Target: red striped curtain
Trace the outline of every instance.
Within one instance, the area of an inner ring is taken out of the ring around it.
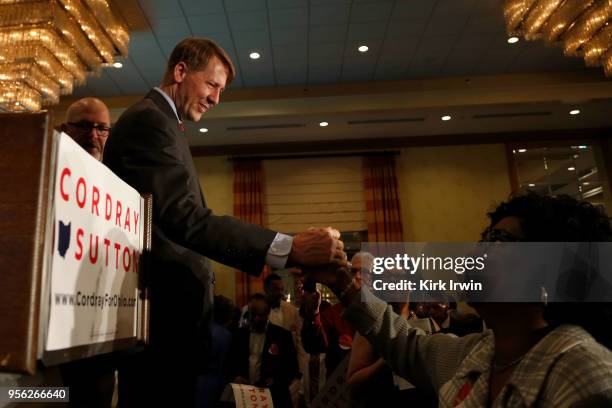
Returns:
[[[381,154],[383,155],[364,156],[363,161],[364,190],[365,190],[369,242],[399,242],[403,241],[400,205],[394,155],[390,154]]]
[[[264,217],[264,198],[263,185],[264,187],[262,164],[260,160],[235,160],[233,169],[234,177],[233,187],[234,203],[234,216],[248,222],[262,226],[265,226]],[[263,280],[267,273],[267,267],[260,277],[254,277],[236,269],[235,276],[235,283],[236,303],[241,307],[247,303],[250,295],[254,293],[263,291]]]

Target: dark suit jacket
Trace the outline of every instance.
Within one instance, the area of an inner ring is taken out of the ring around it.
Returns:
[[[144,99],[128,109],[115,124],[106,144],[103,162],[123,180],[140,192],[153,194],[153,223],[151,267],[147,274],[147,283],[150,288],[151,304],[150,346],[169,364],[191,364],[205,356],[201,354],[203,342],[209,341],[212,309],[214,278],[205,256],[255,275],[261,272],[267,251],[276,233],[272,231],[225,216],[215,216],[206,205],[185,134],[180,130],[175,113],[161,94],[152,89]]]
[[[289,391],[289,386],[293,380],[299,376],[297,353],[291,332],[279,326],[268,323],[262,354],[260,381],[253,385],[266,387],[265,380],[269,378],[274,379],[274,385],[270,388],[273,395],[274,406],[285,407],[291,407],[291,399]],[[232,381],[237,375],[249,380],[250,329],[246,327],[240,329],[234,337],[231,356],[232,360],[230,377]]]

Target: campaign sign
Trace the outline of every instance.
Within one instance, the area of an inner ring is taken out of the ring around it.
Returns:
[[[46,350],[50,351],[136,337],[138,263],[143,244],[143,200],[138,192],[121,180],[106,167],[91,156],[66,135],[62,134],[59,141],[54,190],[54,236],[51,269],[47,277],[50,281],[50,305],[46,344]]]
[[[223,402],[232,402],[236,408],[274,408],[271,392],[269,388],[261,388],[245,384],[229,383],[226,387],[220,399]]]

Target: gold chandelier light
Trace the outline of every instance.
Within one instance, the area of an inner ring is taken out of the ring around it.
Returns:
[[[528,40],[544,39],[545,43],[562,46],[565,56],[583,57],[587,66],[603,66],[606,76],[612,76],[612,14],[612,0],[506,0],[504,6],[504,13],[506,20],[508,33],[512,36],[523,36]]]
[[[0,108],[12,111],[39,111],[42,105],[58,104],[59,96],[72,93],[74,84],[83,84],[87,75],[98,71],[102,65],[112,64],[116,56],[127,56],[129,33],[125,25],[119,22],[113,13],[107,0],[0,0]]]

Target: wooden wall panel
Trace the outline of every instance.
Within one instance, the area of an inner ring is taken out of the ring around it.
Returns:
[[[51,121],[46,113],[34,114],[8,114],[0,114],[0,202],[0,286],[2,293],[0,300],[0,371],[28,373],[35,373],[39,322],[40,300],[40,289],[42,273],[44,235],[46,224],[46,212],[51,150]]]

